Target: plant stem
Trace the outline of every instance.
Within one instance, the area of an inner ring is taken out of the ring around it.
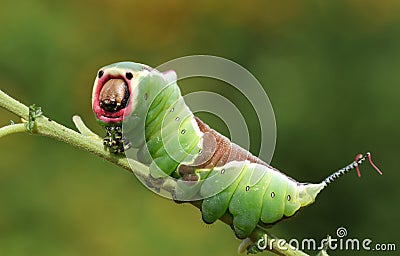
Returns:
[[[98,135],[91,131],[84,123],[80,116],[76,115],[74,115],[72,119],[75,125],[79,132],[83,135],[89,136],[98,137]]]
[[[13,113],[22,118],[26,120],[28,120],[29,111],[28,107],[11,97],[7,95],[7,94],[0,90],[0,107],[1,107],[7,110],[12,113]]]
[[[0,138],[10,134],[17,133],[25,132],[26,130],[25,125],[21,123],[18,124],[8,125],[0,128]]]
[[[31,133],[50,137],[87,151],[115,164],[120,167],[131,172],[147,180],[152,180],[148,167],[132,159],[128,159],[123,155],[119,155],[113,154],[105,150],[103,144],[103,140],[89,129],[85,125],[79,116],[74,116],[73,120],[80,133],[66,127],[50,119],[43,115],[36,117],[34,127]],[[29,108],[0,90],[0,106],[10,112],[15,114],[25,120],[29,119]],[[303,252],[291,249],[288,244],[278,244],[278,238],[272,244],[272,248],[267,246],[266,250],[270,251],[278,255],[292,255],[290,256],[306,255]],[[28,132],[24,123],[10,125],[0,128],[0,138],[7,135],[15,133]],[[257,227],[251,235],[250,239],[253,243],[257,243],[258,239],[266,235],[273,237],[262,227]],[[164,190],[171,192],[174,190],[176,183],[168,179],[161,183]],[[227,212],[220,220],[230,226],[233,224],[233,217]],[[192,201],[191,204],[200,209],[203,201]]]

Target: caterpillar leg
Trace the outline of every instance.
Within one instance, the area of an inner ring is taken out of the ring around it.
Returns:
[[[111,153],[118,154],[122,153],[126,151],[131,148],[131,143],[126,140],[122,133],[122,127],[120,126],[106,126],[106,134],[103,139],[103,143],[106,149],[108,149]]]

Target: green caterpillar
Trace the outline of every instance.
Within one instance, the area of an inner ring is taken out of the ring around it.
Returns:
[[[359,172],[358,165],[368,158],[373,167],[381,174],[372,162],[370,154],[360,155],[349,165],[333,174],[318,184],[300,183],[280,172],[233,143],[228,139],[212,129],[192,114],[183,99],[176,81],[176,74],[172,71],[162,73],[146,65],[130,62],[120,62],[100,68],[94,83],[92,98],[92,107],[97,119],[107,130],[103,145],[113,153],[121,153],[131,148],[137,148],[137,159],[148,166],[151,174],[154,178],[170,176],[179,180],[180,184],[175,192],[176,199],[186,201],[195,198],[204,198],[201,211],[204,222],[211,224],[228,212],[233,218],[233,228],[237,237],[241,239],[247,238],[258,225],[264,226],[273,224],[284,218],[291,217],[300,209],[314,202],[318,193],[335,179],[354,168]]]

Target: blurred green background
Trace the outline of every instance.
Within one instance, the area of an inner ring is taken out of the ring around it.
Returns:
[[[247,68],[263,85],[274,107],[277,123],[277,145],[272,165],[300,181],[316,182],[351,161],[356,153],[370,150],[385,175],[379,176],[366,163],[362,168],[362,177],[358,179],[354,171],[323,192],[314,204],[291,219],[278,224],[271,229],[273,233],[288,240],[292,238],[325,238],[327,234],[335,236],[337,227],[347,227],[348,237],[371,238],[374,242],[399,243],[399,180],[400,100],[400,3],[396,1],[249,1],[223,3],[218,1],[122,1],[84,1],[16,0],[2,3],[0,11],[0,89],[27,104],[37,103],[47,116],[70,127],[72,114],[80,114],[92,129],[104,135],[94,120],[90,105],[91,89],[97,70],[103,65],[123,60],[137,61],[155,67],[170,59],[193,54],[209,54],[228,58]],[[235,255],[239,243],[228,226],[219,222],[210,226],[202,223],[199,210],[189,205],[178,205],[147,190],[134,176],[107,162],[70,146],[47,138],[19,134],[0,139],[0,255]],[[0,108],[0,126],[19,119]],[[331,255],[348,255],[356,252],[334,251]]]

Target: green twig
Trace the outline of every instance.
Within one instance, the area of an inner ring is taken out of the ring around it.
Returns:
[[[14,124],[5,126],[0,128],[0,138],[10,134],[17,133],[25,132],[26,130],[25,124],[21,123],[19,124]]]
[[[79,132],[70,129],[50,119],[43,115],[40,108],[34,106],[28,107],[4,93],[0,89],[0,106],[23,119],[23,123],[9,125],[4,127],[0,128],[0,138],[9,134],[27,132],[50,137],[87,151],[119,166],[124,169],[134,173],[145,180],[150,181],[154,180],[150,175],[148,167],[132,159],[128,159],[123,155],[112,154],[104,149],[103,143],[102,139],[88,128],[79,116],[74,116],[73,120]],[[242,251],[253,252],[253,253],[261,251],[256,248],[258,240],[266,235],[272,237],[263,227],[257,227],[251,235],[240,248]],[[300,251],[294,250],[287,244],[278,244],[278,239],[275,242],[271,243],[272,247],[267,247],[264,249],[279,255],[289,255],[294,256],[307,255]],[[175,189],[176,183],[169,178],[165,181],[161,180],[162,189],[171,192]],[[220,220],[230,226],[232,226],[233,220],[230,214],[226,213]],[[196,207],[201,209],[201,201],[189,202]],[[160,184],[159,178],[156,183]]]
[[[18,116],[28,121],[29,111],[28,107],[11,97],[7,95],[7,94],[0,90],[0,107],[1,107]]]
[[[92,136],[94,138],[98,137],[98,135],[90,130],[84,123],[80,116],[76,115],[74,115],[72,119],[76,127],[81,134],[87,136]]]

